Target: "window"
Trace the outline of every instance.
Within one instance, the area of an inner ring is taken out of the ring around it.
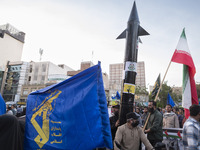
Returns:
[[[39,68],[38,67],[39,66],[35,67],[35,72],[37,75]]]
[[[36,91],[37,89],[36,88],[32,88],[31,91],[32,92]]]
[[[32,73],[32,65],[30,65],[30,73]]]
[[[41,81],[44,81],[45,80],[45,76],[42,76]]]
[[[42,64],[42,72],[46,72],[46,64]]]
[[[23,95],[28,95],[28,89],[24,89],[23,91]]]
[[[34,76],[34,81],[37,80],[37,76]]]
[[[29,76],[28,79],[28,81],[31,81],[31,76]]]

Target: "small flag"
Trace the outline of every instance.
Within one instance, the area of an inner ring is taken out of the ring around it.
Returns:
[[[175,105],[175,104],[169,93],[168,92],[167,100],[167,104],[171,105],[173,108]]]
[[[168,135],[167,130],[164,131],[164,132],[166,135],[167,137]]]
[[[4,100],[2,96],[1,95],[0,93],[0,115],[2,115],[6,113],[6,105]]]
[[[182,139],[182,137],[180,133],[180,132],[179,130],[177,134],[178,136],[179,137]]]
[[[174,62],[183,64],[183,76],[182,95],[182,105],[185,110],[185,116],[187,119],[190,115],[189,111],[189,107],[193,104],[198,104],[198,99],[196,87],[194,77],[196,70],[192,57],[189,50],[185,33],[185,29],[183,29],[182,33],[175,51],[172,57],[171,61]]]
[[[155,97],[157,94],[158,90],[160,86],[160,73],[159,76],[158,76],[153,88],[153,89],[151,93],[152,98],[156,98]]]
[[[117,90],[116,97],[118,99],[120,99],[121,98],[119,92]]]
[[[112,139],[109,118],[107,106],[106,97],[104,89],[100,63],[62,82],[31,93],[28,97],[27,103],[26,116],[25,142],[24,150],[31,150],[42,149],[49,150],[90,150],[94,149],[98,147],[106,147],[112,150]]]
[[[120,95],[118,91],[116,92],[116,96],[113,96],[110,98],[115,99],[120,99]]]

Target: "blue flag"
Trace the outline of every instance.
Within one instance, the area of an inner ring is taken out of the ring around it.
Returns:
[[[118,99],[120,99],[120,95],[118,91],[117,90],[116,97]]]
[[[25,150],[38,150],[42,149],[49,150],[90,150],[94,149],[98,147],[106,147],[112,150],[112,139],[109,118],[107,106],[106,97],[103,85],[102,75],[101,71],[100,62],[98,64],[62,82],[31,93],[28,97],[26,115],[25,144],[24,146]]]
[[[118,91],[116,92],[116,96],[113,96],[110,98],[115,99],[120,99],[120,95]]]
[[[169,93],[168,92],[167,103],[168,104],[170,104],[173,108],[175,105],[175,104]]]
[[[1,95],[0,93],[0,115],[7,113],[6,112],[6,105],[4,100],[2,96]]]

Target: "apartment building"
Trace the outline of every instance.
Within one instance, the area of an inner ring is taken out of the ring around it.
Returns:
[[[40,62],[36,62],[32,61],[29,64],[29,70],[27,74],[27,78],[26,83],[22,86],[21,95],[21,100],[24,101],[26,100],[28,95],[33,91],[35,91],[43,88],[63,81],[70,77],[71,76],[67,76],[67,72],[69,71],[73,71],[73,69],[63,64],[56,65],[49,61]]]
[[[110,96],[113,96],[114,93],[115,95],[117,91],[121,92],[122,83],[124,72],[124,65],[123,63],[120,63],[116,64],[110,64],[109,69],[109,82]],[[142,61],[137,63],[137,69],[136,82],[136,86],[140,86],[142,88],[146,88],[145,73],[145,63]]]
[[[0,25],[0,53],[1,51],[0,60],[0,71],[4,71],[6,67],[8,61],[12,62],[17,61],[21,61],[22,54],[24,42],[25,37],[25,33],[21,31],[20,31],[13,26],[9,24],[4,24],[6,25]]]

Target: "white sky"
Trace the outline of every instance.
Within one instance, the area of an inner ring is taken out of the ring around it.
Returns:
[[[22,59],[24,61],[39,61],[39,48],[45,49],[41,61],[50,61],[56,64],[65,64],[78,71],[81,61],[93,61],[96,65],[98,60],[101,61],[103,72],[109,73],[109,64],[118,63],[123,63],[124,59],[125,44],[125,40],[116,40],[116,38],[126,27],[134,0],[31,0],[0,0],[0,25],[9,23],[21,31],[26,33]],[[196,82],[200,82],[200,55],[199,51],[200,39],[200,1],[196,0],[136,0],[136,3],[141,26],[149,32],[149,36],[141,37],[143,44],[139,44],[138,61],[145,61],[146,81],[146,85],[153,85],[155,82],[159,73],[161,73],[161,80],[162,80],[177,44],[183,28],[185,27],[186,35],[188,43],[196,68],[196,73],[195,78]],[[182,65],[174,63],[172,63],[165,80],[170,85],[181,86],[182,82]],[[95,53],[92,58],[92,51]]]

